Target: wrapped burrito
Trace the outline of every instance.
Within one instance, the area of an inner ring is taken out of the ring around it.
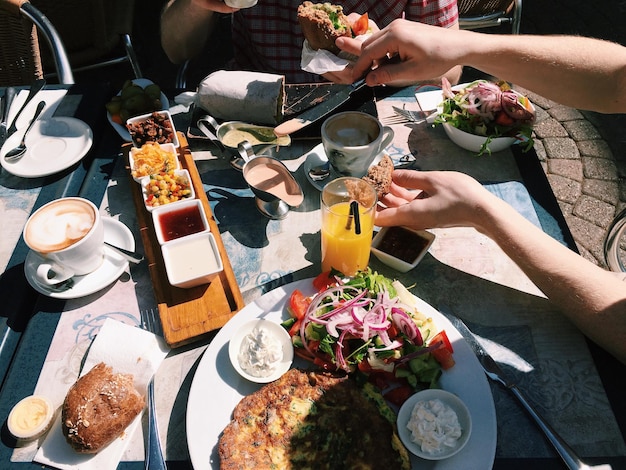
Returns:
[[[275,125],[281,122],[284,116],[284,101],[285,97],[284,76],[272,74],[253,72],[220,70],[212,73],[203,79],[198,88],[198,92],[195,103],[216,118],[231,121],[243,121],[249,123],[271,125]]]

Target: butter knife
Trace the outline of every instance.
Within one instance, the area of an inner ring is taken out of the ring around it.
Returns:
[[[473,351],[487,376],[492,380],[499,383],[509,390],[518,400],[540,428],[570,470],[585,470],[589,469],[602,470],[612,470],[611,465],[606,464],[593,466],[586,464],[578,457],[574,451],[528,401],[518,388],[516,384],[506,377],[499,365],[486,351],[471,331],[461,319],[453,314],[447,306],[439,304],[439,310],[459,332]]]
[[[311,124],[321,118],[327,115],[347,101],[354,92],[361,89],[366,86],[365,80],[362,79],[334,94],[316,106],[305,111],[297,117],[284,122],[278,125],[274,130],[275,134],[279,136],[289,135]]]
[[[6,140],[7,136],[7,123],[9,111],[12,102],[16,94],[15,88],[11,87],[7,87],[5,90],[4,96],[2,100],[2,106],[0,109],[0,146],[2,146]]]

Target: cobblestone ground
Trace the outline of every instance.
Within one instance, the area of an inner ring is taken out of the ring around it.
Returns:
[[[529,96],[538,109],[538,123],[536,127],[536,151],[580,252],[584,257],[601,266],[605,266],[603,254],[603,242],[608,227],[617,213],[626,207],[626,115],[605,115],[566,107],[529,92]],[[522,33],[539,34],[572,34],[595,37],[626,44],[626,0],[604,0],[600,2],[587,2],[580,0],[546,2],[539,0],[528,0],[523,3]]]

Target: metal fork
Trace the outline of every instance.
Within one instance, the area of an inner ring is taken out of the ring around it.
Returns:
[[[399,108],[395,106],[391,106],[396,114],[406,119],[410,122],[415,123],[420,123],[425,122],[429,120],[429,118],[434,117],[436,110],[428,114],[423,111],[416,111],[408,110],[404,108]]]
[[[145,469],[154,470],[166,470],[167,468],[162,450],[158,428],[155,402],[154,395],[154,376],[149,382],[147,391],[148,399],[148,434],[147,443],[145,451]],[[158,316],[158,310],[150,309],[140,312],[141,318],[141,326],[142,328],[155,334],[162,334],[162,328]]]

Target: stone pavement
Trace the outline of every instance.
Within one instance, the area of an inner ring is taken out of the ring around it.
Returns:
[[[605,266],[603,254],[603,241],[608,227],[616,214],[626,207],[626,115],[606,115],[569,108],[529,92],[529,97],[538,110],[538,122],[535,128],[536,139],[535,148],[579,250],[584,257],[601,266]],[[532,34],[573,34],[610,40],[626,45],[626,30],[623,26],[626,18],[626,0],[604,0],[600,2],[590,2],[582,0],[557,0],[549,2],[528,0],[523,3],[521,32]]]

